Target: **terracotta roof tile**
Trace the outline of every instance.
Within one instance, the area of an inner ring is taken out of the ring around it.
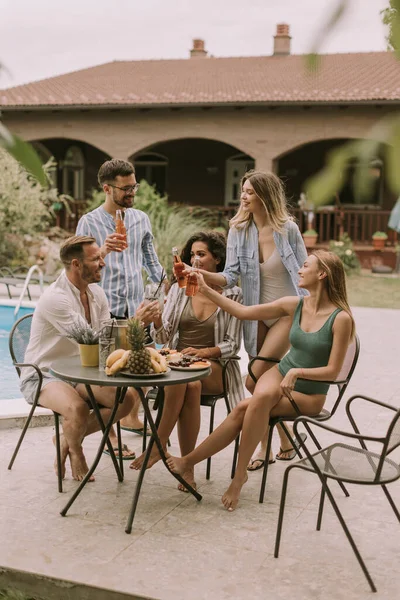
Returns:
[[[334,54],[322,56],[318,73],[307,73],[303,56],[282,56],[227,58],[208,58],[113,62],[0,91],[0,106],[4,109],[15,107],[72,106],[131,106],[235,104],[282,102],[343,102],[400,101],[400,64],[391,52]]]

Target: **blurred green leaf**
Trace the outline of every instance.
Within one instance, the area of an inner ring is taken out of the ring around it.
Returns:
[[[340,21],[345,13],[351,0],[338,0],[337,4],[324,25],[320,28],[316,37],[311,47],[311,52],[306,57],[306,65],[309,70],[314,71],[318,68],[318,56],[321,46],[327,37]],[[398,2],[400,0],[394,0]]]
[[[388,49],[394,49],[398,58],[400,58],[400,0],[389,0],[389,6],[385,9],[381,11],[382,19],[383,23],[389,26],[389,31],[386,39],[388,43]]]
[[[43,168],[41,160],[32,146],[10,132],[4,125],[0,123],[0,145],[6,149],[27,171],[37,179],[42,186],[46,188],[48,185],[48,180]]]
[[[308,198],[316,207],[325,204],[333,198],[337,192],[339,192],[343,185],[345,180],[344,175],[350,161],[355,156],[356,150],[356,142],[350,142],[336,149],[329,153],[326,167],[305,182],[305,190]]]
[[[369,198],[373,185],[374,177],[371,173],[371,164],[373,160],[377,158],[381,144],[380,139],[367,139],[357,142],[356,153],[357,162],[355,164],[354,181],[354,193],[357,199],[363,199],[365,200]]]

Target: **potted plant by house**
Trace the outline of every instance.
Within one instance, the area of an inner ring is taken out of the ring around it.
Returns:
[[[80,318],[73,323],[69,329],[67,337],[77,342],[79,347],[79,352],[82,366],[87,367],[94,367],[99,365],[99,333],[94,329],[82,318]]]
[[[309,229],[302,234],[303,239],[306,247],[309,248],[313,247],[317,244],[318,235],[317,231],[313,229]]]
[[[383,250],[385,246],[386,240],[388,239],[388,235],[384,232],[380,231],[376,231],[372,236],[372,244],[374,249],[377,250]]]

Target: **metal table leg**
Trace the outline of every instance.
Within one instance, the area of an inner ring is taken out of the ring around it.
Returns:
[[[142,465],[136,486],[131,508],[125,530],[127,534],[131,533],[134,518],[146,469],[154,443],[157,445],[162,461],[167,469],[199,502],[203,498],[199,493],[178,474],[171,471],[168,466],[166,461],[167,459],[157,432],[158,425],[161,419],[163,407],[163,398],[164,392],[163,388],[159,388],[159,391],[162,395],[157,415],[156,422],[154,422],[149,406],[148,401],[141,388],[137,388],[145,413],[148,422],[152,433],[147,449],[145,458]]]
[[[118,462],[109,439],[109,434],[119,405],[123,400],[126,394],[127,388],[116,388],[115,401],[107,426],[104,424],[99,409],[92,391],[90,385],[85,385],[93,410],[100,425],[103,435],[95,458],[89,470],[82,481],[60,513],[62,516],[66,516],[67,512],[81,492],[97,467],[102,455],[102,453],[106,444],[110,453],[119,481],[123,482],[123,476],[119,467]]]

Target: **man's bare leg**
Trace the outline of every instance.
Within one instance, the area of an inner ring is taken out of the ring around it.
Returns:
[[[132,389],[132,393],[134,397],[133,405],[131,410],[121,421],[122,426],[134,429],[139,429],[139,430],[144,428],[144,423],[140,420],[139,416],[140,400],[139,396],[136,390]]]
[[[82,441],[86,432],[90,411],[88,405],[75,389],[66,382],[49,382],[40,393],[40,404],[44,407],[48,408],[62,415],[63,419],[62,462],[61,469],[65,474],[65,461],[67,456],[69,456],[73,478],[80,482],[88,471],[88,469],[82,447]]]

